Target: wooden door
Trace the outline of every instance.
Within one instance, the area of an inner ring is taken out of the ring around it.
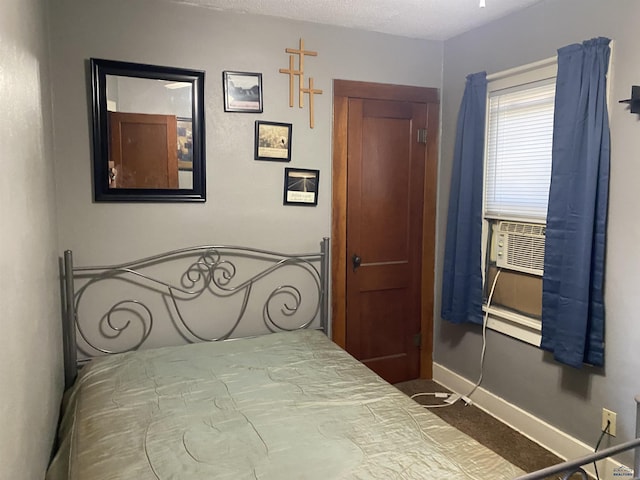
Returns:
[[[344,274],[344,294],[337,293],[334,283],[334,340],[342,340],[346,350],[390,382],[394,383],[415,378],[431,376],[433,285],[436,151],[433,140],[437,134],[437,93],[433,89],[365,84],[354,90],[350,81],[345,90],[334,84],[334,113],[341,118],[334,122],[334,129],[342,129],[334,134],[334,218],[341,218],[340,209],[344,212],[344,225],[334,225],[334,272],[334,276]],[[340,325],[340,303],[344,303],[344,326]],[[344,261],[344,269],[336,268],[336,261]],[[431,149],[427,140],[432,137]]]
[[[109,149],[110,169],[113,162],[114,181],[109,184],[112,188],[179,189],[178,180],[177,137],[177,119],[175,115],[137,114],[137,113],[109,112],[110,142]]]

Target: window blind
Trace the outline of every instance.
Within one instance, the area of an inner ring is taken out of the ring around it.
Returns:
[[[555,89],[555,78],[551,78],[489,93],[486,156],[485,189],[485,215],[491,217],[525,219],[544,221],[546,217],[550,181]]]

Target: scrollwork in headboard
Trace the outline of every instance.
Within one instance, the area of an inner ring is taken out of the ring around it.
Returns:
[[[239,336],[314,327],[322,328],[328,335],[328,308],[327,304],[329,239],[322,240],[320,252],[308,254],[286,254],[253,248],[229,246],[197,246],[173,251],[118,265],[83,267],[74,266],[71,251],[66,251],[64,261],[65,327],[65,365],[67,386],[75,379],[77,361],[97,356],[165,345],[167,335],[181,338],[180,343],[223,340]],[[176,344],[174,338],[168,344]]]

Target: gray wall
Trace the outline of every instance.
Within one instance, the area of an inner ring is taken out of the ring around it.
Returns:
[[[639,317],[640,305],[640,225],[635,218],[640,207],[640,190],[637,185],[640,172],[637,149],[640,123],[637,115],[632,115],[618,100],[630,97],[631,85],[640,81],[640,65],[637,48],[637,20],[640,16],[640,3],[634,0],[546,0],[528,9],[444,42],[443,113],[439,202],[437,286],[437,313],[439,309],[446,217],[456,121],[466,74],[484,70],[491,73],[554,56],[558,47],[599,36],[609,37],[615,41],[610,84],[611,94],[609,107],[612,145],[606,281],[606,365],[604,369],[584,368],[580,370],[560,366],[541,350],[491,331],[488,340],[483,387],[592,446],[598,440],[602,406],[617,411],[618,441],[632,439],[635,427],[635,410],[634,395],[640,393]],[[434,360],[475,382],[478,377],[481,336],[480,328],[455,326],[445,322],[436,322]]]
[[[0,155],[3,170],[0,179],[0,409],[0,479],[43,479],[52,446],[62,391],[60,308],[58,290],[56,217],[51,144],[51,96],[49,86],[46,19],[44,0],[3,0],[0,4],[0,105],[2,105]]]
[[[54,92],[55,157],[60,246],[74,249],[77,263],[119,260],[186,245],[206,243],[249,244],[278,250],[317,251],[321,237],[330,235],[332,82],[335,78],[436,87],[441,86],[442,44],[271,18],[221,13],[213,10],[152,0],[56,0],[51,23],[53,88]],[[205,91],[207,184],[207,202],[203,204],[92,204],[90,129],[86,67],[88,58],[93,57],[206,70]],[[305,72],[324,93],[315,99],[315,129],[309,129],[309,110],[288,107],[288,77],[277,70],[288,67],[287,47],[297,47],[301,37],[307,49],[318,51],[318,56],[305,58]],[[263,73],[264,114],[225,113],[223,109],[222,70],[259,72]],[[293,123],[292,161],[288,164],[253,160],[254,123],[257,119]],[[315,207],[282,206],[284,166],[320,169],[319,205]]]

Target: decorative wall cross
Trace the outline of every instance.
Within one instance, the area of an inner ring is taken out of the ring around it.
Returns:
[[[299,108],[304,108],[304,95],[308,93],[309,97],[310,128],[314,128],[314,95],[323,94],[322,90],[314,88],[314,84],[313,77],[309,77],[309,86],[305,88],[304,73],[304,56],[318,56],[317,52],[313,51],[305,50],[304,45],[304,40],[301,38],[299,42],[299,49],[290,48],[286,48],[285,52],[289,54],[289,69],[280,68],[279,72],[289,75],[289,106],[293,108],[294,104],[295,76],[299,78],[298,90],[298,96]],[[294,68],[295,61],[293,57],[298,56],[298,69]]]

